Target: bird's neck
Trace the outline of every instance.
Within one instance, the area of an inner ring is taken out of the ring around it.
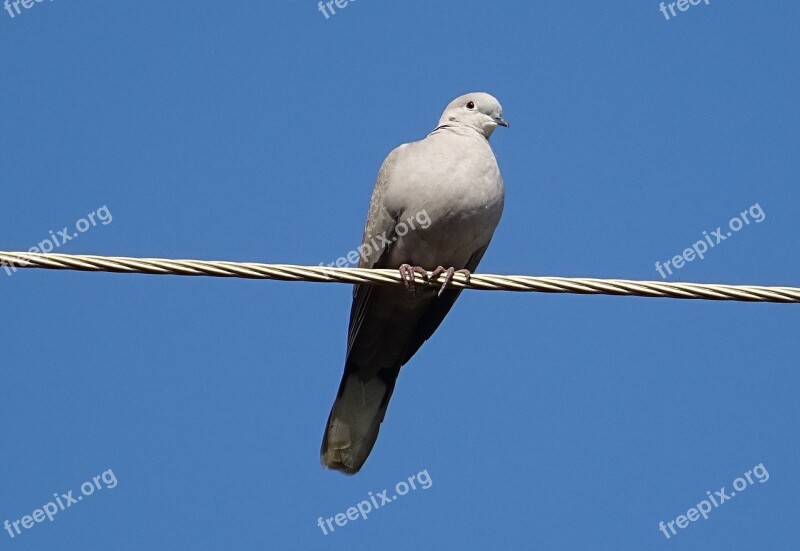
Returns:
[[[450,132],[467,137],[479,137],[485,140],[488,140],[488,136],[479,130],[471,126],[453,122],[445,122],[436,127],[429,135],[433,135],[444,132]]]

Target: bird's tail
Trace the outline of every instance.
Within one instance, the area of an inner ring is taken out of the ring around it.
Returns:
[[[394,387],[394,381],[388,383],[379,376],[374,377],[367,381],[363,380],[358,373],[349,373],[345,372],[328,420],[321,450],[321,461],[324,466],[352,475],[360,470],[370,453],[376,441],[381,423],[384,418]]]

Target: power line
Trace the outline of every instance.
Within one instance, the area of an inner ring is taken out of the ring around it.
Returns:
[[[12,252],[0,252],[0,267],[10,274],[21,268],[28,268],[163,275],[224,277],[316,282],[384,285],[403,284],[398,270],[346,268],[241,262],[119,257],[115,256],[77,255]],[[800,287],[786,287],[647,281],[614,279],[547,277],[512,275],[474,274],[468,279],[457,272],[450,285],[454,288],[481,290],[528,292],[591,294],[690,299],[793,303],[800,302]],[[414,276],[417,285],[439,287],[442,276],[430,282],[418,274]]]

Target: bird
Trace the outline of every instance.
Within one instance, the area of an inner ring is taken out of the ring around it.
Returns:
[[[350,475],[358,473],[373,449],[401,368],[433,334],[460,295],[461,289],[447,288],[454,274],[459,271],[468,277],[476,268],[487,249],[502,215],[504,203],[504,182],[488,139],[499,126],[508,127],[499,101],[488,93],[476,92],[459,96],[447,105],[434,130],[421,140],[400,145],[389,153],[379,171],[370,204],[361,246],[359,268],[386,268],[399,270],[404,285],[390,286],[354,285],[350,315],[344,373],[327,422],[320,453],[322,466]],[[441,288],[414,285],[415,272],[432,279],[445,274]]]

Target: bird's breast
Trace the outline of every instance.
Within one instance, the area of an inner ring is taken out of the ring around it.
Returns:
[[[430,162],[423,163],[424,169],[414,164],[399,167],[397,182],[403,184],[387,190],[388,207],[397,219],[396,236],[390,262],[398,265],[406,262],[432,269],[439,266],[462,268],[476,251],[488,244],[502,214],[504,197],[503,181],[493,154],[486,141],[465,138],[457,161],[453,161],[451,152],[439,151],[435,143],[430,144],[425,156]]]

